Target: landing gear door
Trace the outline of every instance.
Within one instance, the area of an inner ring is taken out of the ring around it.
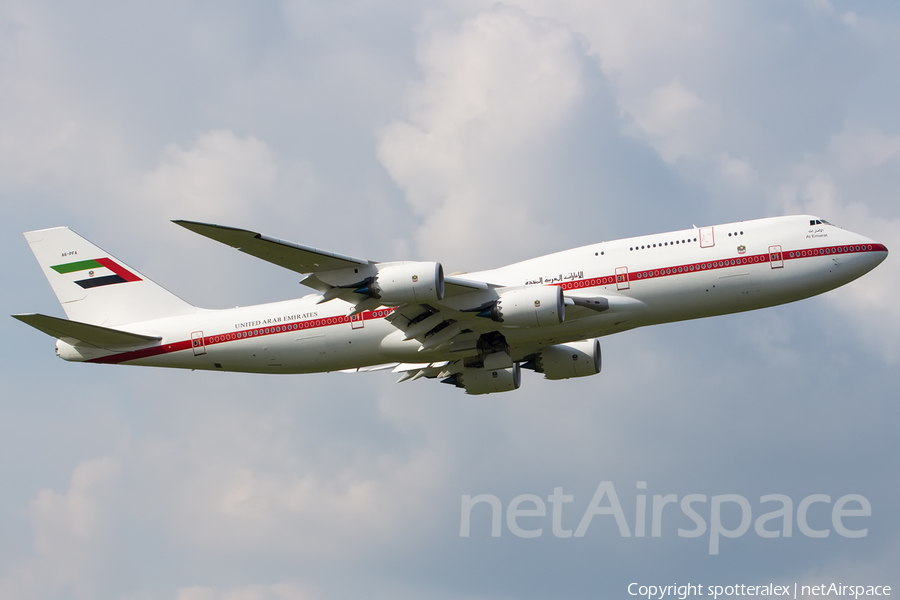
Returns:
[[[782,252],[782,247],[779,245],[769,246],[769,250],[770,264],[772,269],[781,268],[784,266]]]
[[[629,281],[629,277],[627,267],[617,267],[616,270],[616,278],[617,290],[629,289],[630,285]]]
[[[191,335],[193,354],[196,356],[205,354],[206,352],[203,333],[202,331],[196,331],[191,333]]]

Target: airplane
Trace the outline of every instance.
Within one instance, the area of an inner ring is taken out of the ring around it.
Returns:
[[[439,262],[377,262],[313,248],[242,229],[185,220],[172,221],[182,227],[304,276],[301,282],[314,292],[301,298],[253,306],[213,310],[194,307],[64,226],[24,234],[69,319],[39,314],[19,314],[11,316],[57,339],[56,354],[66,361],[260,373],[354,372],[388,370],[401,374],[399,381],[438,379],[474,395],[511,391],[520,388],[522,368],[534,370],[550,381],[588,376],[601,372],[600,337],[645,326],[752,310],[800,300],[840,287],[871,271],[887,257],[887,247],[811,215],[796,215],[687,229],[588,245],[481,272],[445,274]]]

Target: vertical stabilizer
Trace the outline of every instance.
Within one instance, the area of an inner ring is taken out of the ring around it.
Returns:
[[[24,234],[44,273],[67,315],[71,320],[97,325],[112,326],[192,313],[195,308],[66,227],[59,227],[28,232]]]

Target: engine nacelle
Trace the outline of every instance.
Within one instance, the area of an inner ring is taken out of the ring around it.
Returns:
[[[521,381],[521,371],[518,363],[514,363],[512,367],[504,369],[466,368],[444,381],[465,389],[467,394],[474,395],[511,391],[519,389]]]
[[[534,357],[534,371],[545,374],[545,379],[556,380],[593,375],[598,374],[601,370],[601,353],[599,341],[595,339],[551,346],[542,350]]]
[[[436,302],[442,300],[444,295],[444,277],[442,265],[436,262],[403,262],[379,266],[377,276],[362,290],[370,296],[381,300],[384,304],[393,305],[408,303],[418,303]]]
[[[490,310],[490,317],[494,320],[513,327],[537,327],[553,325],[557,325],[563,322],[565,317],[565,306],[563,292],[561,286],[540,286],[536,285],[501,292],[498,300]]]

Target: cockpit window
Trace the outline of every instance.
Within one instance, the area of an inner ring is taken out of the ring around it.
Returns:
[[[810,220],[810,226],[819,225],[823,224],[832,225],[831,223],[823,219],[814,219]]]

